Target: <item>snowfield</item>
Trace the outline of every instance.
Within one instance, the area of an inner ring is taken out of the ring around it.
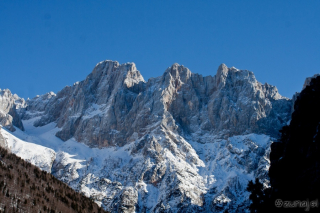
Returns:
[[[145,162],[140,154],[132,154],[132,149],[140,140],[124,146],[100,149],[89,147],[72,139],[64,142],[54,135],[59,129],[55,127],[56,123],[51,123],[42,127],[34,127],[33,123],[37,118],[23,121],[25,132],[18,129],[12,133],[2,128],[1,133],[7,141],[9,149],[22,158],[44,170],[53,174],[59,179],[67,183],[72,187],[87,196],[94,198],[99,205],[103,205],[107,209],[111,209],[114,200],[122,190],[132,187],[138,191],[138,205],[145,206],[151,211],[159,199],[166,196],[167,190],[165,186],[157,187],[151,184],[147,184],[142,180],[129,180],[136,177],[140,174],[134,174],[132,170],[141,171],[147,167],[154,167],[156,163],[149,161]],[[272,140],[269,136],[254,134],[235,136],[225,140],[212,139],[210,143],[203,144],[191,141],[187,142],[183,137],[172,134],[176,137],[185,142],[184,147],[175,147],[180,150],[190,149],[189,155],[175,156],[170,150],[165,149],[163,155],[165,159],[166,165],[170,169],[170,173],[177,173],[181,188],[187,189],[186,196],[191,197],[191,203],[199,205],[198,190],[202,193],[207,201],[202,204],[205,209],[211,209],[213,203],[217,211],[226,207],[231,208],[236,200],[237,205],[248,202],[248,194],[245,190],[248,181],[259,175],[263,178],[267,188],[269,182],[263,175],[268,172],[269,164],[268,157],[270,144]],[[170,205],[176,205],[181,201],[177,200],[175,204]],[[161,136],[154,136],[161,140]]]

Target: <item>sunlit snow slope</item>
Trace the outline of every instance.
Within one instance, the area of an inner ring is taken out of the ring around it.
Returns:
[[[142,180],[136,179],[146,167],[152,167],[154,163],[144,161],[143,155],[132,155],[135,145],[139,144],[140,140],[120,148],[91,148],[72,139],[64,142],[54,135],[59,129],[52,123],[42,127],[33,127],[34,118],[23,122],[26,131],[18,130],[12,133],[4,129],[0,130],[6,140],[11,151],[19,156],[44,170],[51,172],[61,180],[88,196],[93,198],[101,205],[108,209],[112,209],[113,201],[125,191],[133,190],[130,200],[136,198],[136,203],[141,206],[145,205],[150,211],[162,197],[166,197],[167,191],[164,186],[158,188],[151,184],[147,184]],[[210,209],[214,211],[218,211],[228,206],[231,209],[248,202],[248,195],[245,189],[247,182],[255,177],[260,176],[268,184],[265,174],[267,173],[269,164],[268,158],[271,139],[265,135],[250,134],[239,136],[235,136],[225,140],[217,140],[210,143],[202,144],[190,141],[193,158],[199,158],[199,165],[191,165],[179,156],[174,156],[168,151],[164,152],[165,164],[172,173],[178,173],[178,179],[180,187],[185,188],[196,204],[198,198],[196,193],[200,190],[208,201],[203,203],[203,209]]]

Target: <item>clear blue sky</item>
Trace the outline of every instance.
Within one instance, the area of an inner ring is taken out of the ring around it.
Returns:
[[[242,69],[247,69],[254,72],[258,80],[263,83],[267,82],[278,87],[281,94],[291,98],[294,92],[300,91],[305,78],[320,72],[320,0],[256,1],[235,0],[231,1],[203,1],[199,0],[185,1],[148,0],[144,1],[30,1],[14,1],[0,0],[0,88],[7,88],[25,98],[52,91],[57,92],[65,86],[84,79],[98,62],[107,59],[120,61],[120,63],[135,62],[145,79],[162,75],[165,69],[176,62],[189,68],[192,72],[204,75],[215,75],[218,66],[222,63]]]

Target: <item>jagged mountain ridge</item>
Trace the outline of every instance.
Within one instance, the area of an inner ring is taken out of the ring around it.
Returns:
[[[200,75],[191,73],[189,69],[176,64],[166,70],[162,76],[145,81],[133,63],[129,63],[121,65],[117,62],[105,61],[99,63],[84,81],[75,83],[72,87],[66,87],[56,95],[45,95],[28,101],[27,114],[30,118],[29,112],[43,112],[41,119],[36,122],[34,126],[41,126],[53,122],[57,122],[57,126],[62,129],[56,135],[65,141],[73,137],[90,146],[106,147],[115,145],[122,146],[132,141],[131,136],[136,132],[140,136],[147,133],[141,131],[149,125],[159,122],[173,122],[171,128],[177,130],[185,136],[195,136],[200,138],[203,134],[214,134],[222,138],[237,135],[252,133],[259,133],[277,136],[277,130],[289,120],[290,113],[288,113],[291,101],[279,95],[276,87],[270,85],[258,83],[252,72],[245,70],[238,70],[234,68],[228,68],[223,64],[219,67],[216,75],[204,77]],[[118,133],[110,135],[111,130]],[[39,103],[46,103],[44,107]],[[169,118],[165,117],[168,112]]]
[[[218,212],[227,209],[231,211],[244,211],[248,203],[248,195],[245,191],[246,182],[254,177],[260,177],[267,185],[268,157],[271,144],[278,131],[289,119],[291,111],[291,100],[281,96],[275,87],[257,82],[252,72],[227,67],[223,64],[219,67],[216,75],[204,77],[190,72],[186,67],[175,64],[167,69],[162,76],[145,81],[133,63],[120,64],[112,61],[103,61],[98,64],[86,79],[62,90],[56,94],[50,93],[27,101],[28,106],[18,110],[26,129],[25,133],[18,131],[13,134],[19,138],[54,149],[56,157],[52,165],[52,174],[88,196],[91,196],[108,210],[116,212],[120,209],[127,209],[127,212],[164,212],[209,211]],[[104,148],[101,154],[77,155],[78,160],[72,160],[68,153],[75,154],[83,149],[74,144],[74,140],[90,146],[86,152],[91,153],[94,147]],[[45,138],[54,135],[62,139],[64,144],[52,139],[59,147],[48,142],[44,143]],[[131,205],[124,205],[123,200],[127,200]],[[48,131],[39,135],[40,130]]]

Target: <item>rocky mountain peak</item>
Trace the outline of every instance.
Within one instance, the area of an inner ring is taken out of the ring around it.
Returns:
[[[222,75],[228,72],[228,68],[226,64],[222,63],[223,64],[220,64],[217,70],[217,75]]]
[[[127,88],[133,87],[135,85],[139,84],[141,82],[146,82],[141,74],[137,69],[135,64],[133,63],[127,63],[125,69],[126,67],[127,72],[125,77],[124,84],[125,84]]]
[[[94,75],[97,72],[102,72],[106,74],[110,73],[116,70],[119,66],[119,62],[118,61],[104,60],[106,61],[102,61],[97,64],[94,68],[92,72]]]
[[[191,72],[190,70],[182,65],[177,64],[179,63],[175,63],[165,71],[164,76],[167,74],[170,74],[170,77],[176,80],[181,80],[179,81],[185,82],[190,78],[192,73]]]
[[[5,127],[11,131],[15,131],[14,125],[22,130],[24,130],[24,128],[20,118],[17,112],[17,109],[22,108],[26,106],[25,100],[24,99],[19,97],[15,94],[12,94],[10,90],[6,89],[2,90],[0,88],[0,124]]]
[[[119,86],[123,85],[129,88],[140,82],[145,82],[143,77],[139,71],[137,69],[135,63],[129,63],[121,64],[120,66],[119,62],[115,61],[106,60],[97,64],[90,75],[86,78],[95,81],[99,81],[99,84],[105,84],[106,82],[113,81],[112,83]]]
[[[306,87],[310,85],[312,79],[316,78],[316,77],[320,76],[320,74],[316,74],[311,77],[307,77],[305,80],[302,90],[306,88]]]
[[[169,101],[173,98],[174,94],[176,94],[181,88],[183,84],[187,83],[190,78],[191,78],[192,74],[190,70],[182,65],[179,65],[177,62],[170,67],[168,67],[162,76],[162,81],[163,81],[165,85],[163,85],[166,89],[166,93],[165,97],[166,101],[164,102],[168,103],[172,101]]]
[[[224,86],[225,82],[225,81],[227,77],[229,69],[223,62],[218,68],[216,75],[216,79],[217,85],[220,85],[221,82]]]

